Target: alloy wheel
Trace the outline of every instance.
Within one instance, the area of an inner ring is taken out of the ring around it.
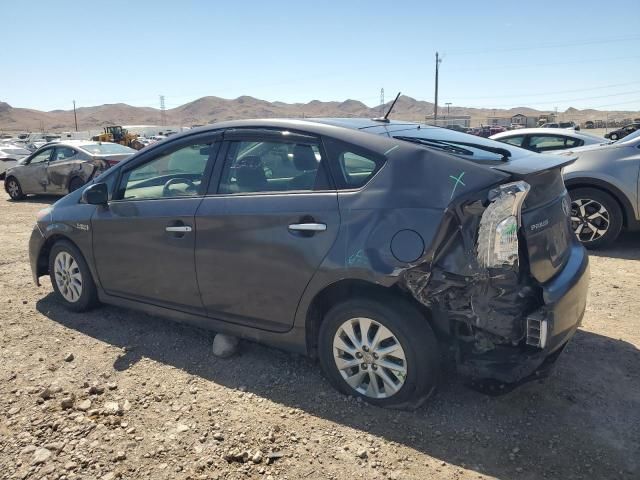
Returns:
[[[11,198],[15,198],[20,195],[19,194],[19,187],[16,181],[12,179],[12,180],[9,181],[7,186],[7,190]]]
[[[69,302],[74,303],[79,299],[82,293],[83,279],[77,262],[68,252],[62,251],[55,256],[54,265],[54,271],[55,279],[58,289],[63,297]]]
[[[571,226],[579,240],[584,243],[592,242],[602,237],[607,233],[610,223],[610,215],[608,211],[600,202],[590,199],[576,199],[572,201],[571,210]]]
[[[367,318],[353,318],[344,322],[336,331],[333,342],[333,354],[336,367],[348,385],[360,394],[373,398],[382,399],[390,397],[398,392],[404,384],[407,374],[407,364],[404,350],[397,337],[387,328],[377,321]]]

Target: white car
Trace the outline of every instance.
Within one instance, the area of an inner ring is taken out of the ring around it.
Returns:
[[[17,163],[31,154],[30,151],[22,147],[9,144],[4,145],[0,145],[0,179],[4,179],[6,171],[17,164]]]
[[[528,128],[503,132],[493,135],[488,138],[539,153],[558,151],[575,148],[588,145],[607,144],[611,142],[605,138],[577,131],[560,128]]]

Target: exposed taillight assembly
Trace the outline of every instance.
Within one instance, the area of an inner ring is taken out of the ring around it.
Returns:
[[[521,223],[521,207],[530,189],[530,185],[523,181],[519,181],[502,185],[489,193],[490,204],[484,212],[480,222],[477,244],[477,258],[480,265],[486,268],[498,268],[515,265],[518,261],[518,233]]]

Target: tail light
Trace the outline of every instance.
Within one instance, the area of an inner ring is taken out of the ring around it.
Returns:
[[[109,167],[112,167],[116,165],[121,161],[119,160],[107,160]]]
[[[521,223],[520,215],[522,204],[530,189],[530,185],[523,181],[519,181],[502,185],[489,193],[490,204],[484,212],[480,222],[477,245],[477,257],[480,265],[486,268],[497,268],[515,265],[518,260],[518,233]]]

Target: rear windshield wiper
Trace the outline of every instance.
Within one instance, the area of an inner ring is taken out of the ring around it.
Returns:
[[[473,152],[457,146],[464,146],[476,148],[480,150],[487,151],[502,156],[502,161],[507,161],[511,156],[511,152],[505,148],[497,147],[493,147],[472,142],[451,142],[444,140],[425,139],[413,137],[397,136],[395,138],[421,144],[430,145],[438,148],[438,145],[445,145],[459,149],[459,152],[451,152],[455,153],[473,156]]]
[[[443,150],[451,153],[465,155],[473,156],[473,152],[467,149],[458,146],[443,142],[435,140],[431,140],[413,137],[399,136],[394,136],[394,138],[410,142]]]

